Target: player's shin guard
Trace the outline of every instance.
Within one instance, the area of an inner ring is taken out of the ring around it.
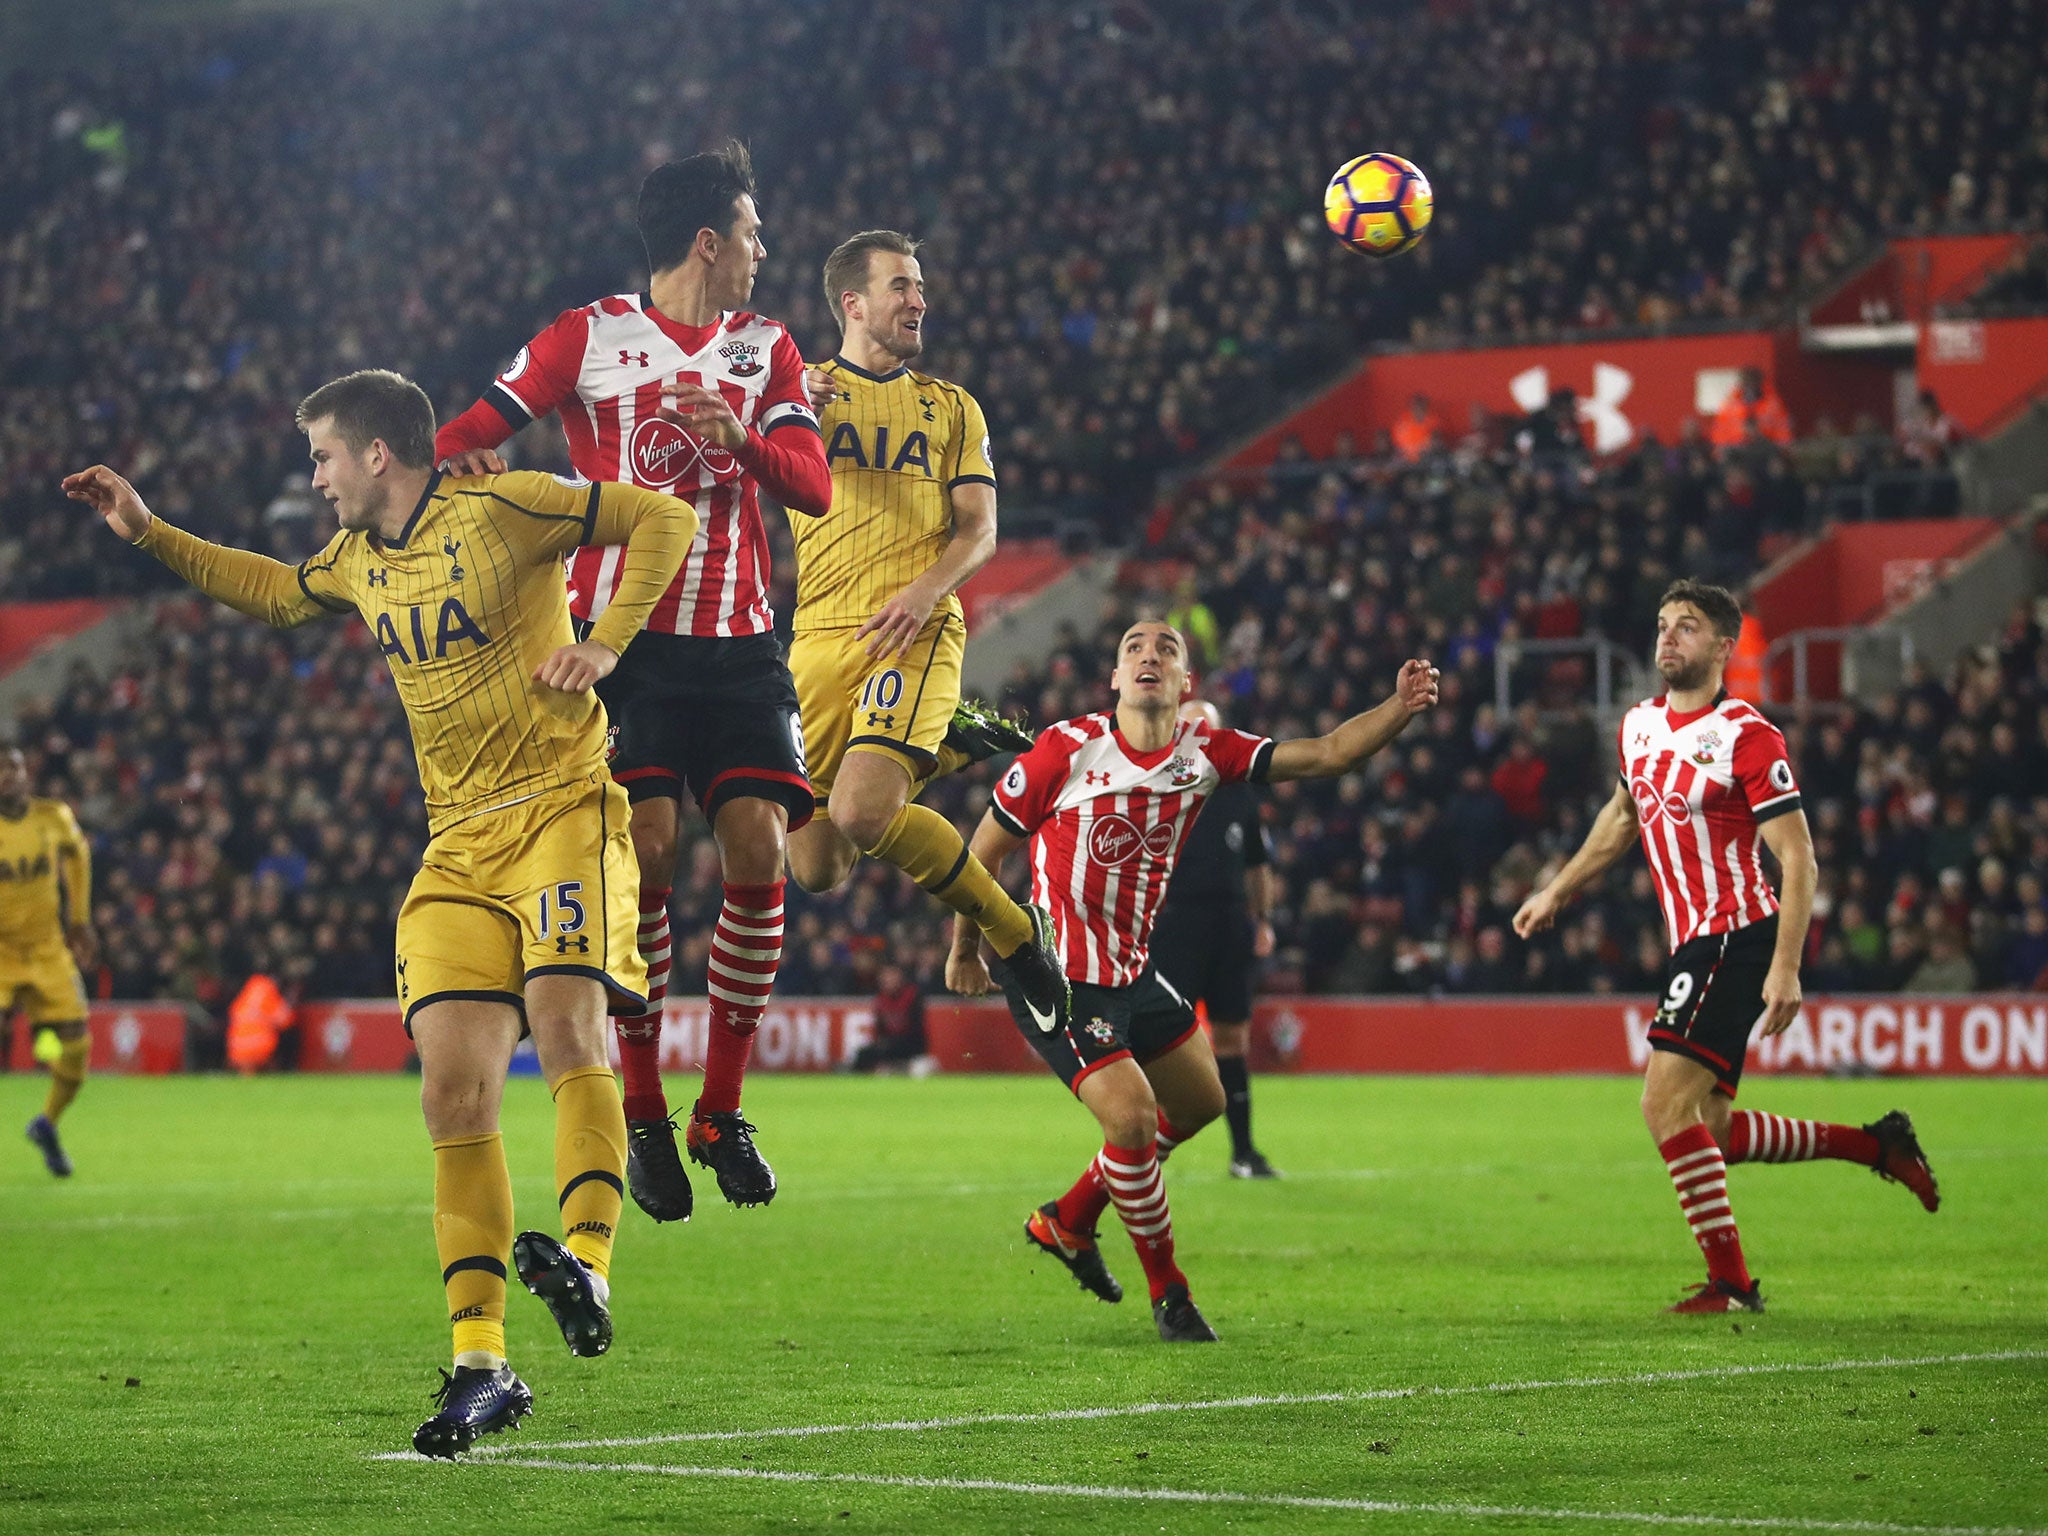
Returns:
[[[500,1133],[435,1140],[435,1235],[449,1307],[455,1364],[500,1366],[504,1361],[507,1264],[513,1233],[512,1191]]]
[[[619,1048],[625,1118],[636,1121],[664,1120],[668,1112],[659,1066],[661,1024],[671,964],[671,939],[669,911],[670,888],[642,891],[636,942],[648,974],[647,1008],[642,1014],[616,1017],[613,1022]]]
[[[1243,1056],[1218,1056],[1217,1063],[1219,1077],[1225,1090],[1226,1116],[1234,1155],[1243,1156],[1253,1149],[1251,1134],[1251,1109],[1248,1067]]]
[[[556,1146],[555,1169],[565,1246],[592,1271],[608,1278],[610,1258],[624,1194],[626,1123],[612,1072],[607,1066],[588,1066],[565,1072],[553,1086],[556,1111]]]
[[[712,939],[708,968],[709,1023],[703,1089],[695,1110],[702,1115],[737,1111],[751,1047],[779,967],[784,931],[784,881],[758,885],[725,884],[722,908]]]
[[[50,1066],[50,1084],[43,1113],[54,1124],[76,1097],[87,1075],[91,1043],[90,1031],[86,1030],[74,1039],[62,1040],[59,1056]]]
[[[1030,919],[968,848],[960,833],[941,814],[911,803],[899,811],[875,846],[864,851],[901,869],[931,895],[978,925],[998,957],[1008,958],[1033,937]]]
[[[1661,1143],[1658,1149],[1665,1161],[1689,1227],[1705,1259],[1710,1279],[1725,1280],[1743,1291],[1753,1288],[1726,1190],[1726,1168],[1722,1152],[1705,1124],[1695,1125]]]
[[[1877,1136],[1861,1128],[1809,1120],[1794,1120],[1765,1112],[1740,1110],[1732,1112],[1725,1161],[1730,1164],[1746,1162],[1790,1162],[1821,1159],[1845,1160],[1867,1167],[1876,1167],[1881,1154]]]
[[[1151,1299],[1157,1302],[1171,1285],[1187,1286],[1186,1278],[1175,1262],[1170,1213],[1154,1145],[1149,1143],[1139,1148],[1122,1148],[1106,1143],[1098,1160],[1104,1182],[1136,1249],[1147,1278]]]

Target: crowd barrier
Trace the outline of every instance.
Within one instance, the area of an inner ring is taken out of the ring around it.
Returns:
[[[1651,999],[1618,997],[1518,998],[1271,997],[1258,1001],[1253,1022],[1253,1066],[1259,1071],[1312,1073],[1636,1073],[1647,1058]],[[1957,996],[1859,995],[1810,999],[1784,1034],[1752,1043],[1751,1073],[2048,1077],[2048,995],[1982,994]],[[875,1015],[867,999],[821,998],[779,1001],[768,1008],[752,1054],[755,1069],[774,1072],[821,1072],[838,1068],[874,1036]],[[308,1004],[299,1023],[299,1069],[307,1072],[403,1071],[412,1056],[396,1004],[386,999]],[[191,1021],[185,1009],[172,1003],[94,1004],[92,1068],[104,1072],[172,1073],[186,1068]],[[941,1071],[1028,1073],[1042,1068],[999,1003],[934,999],[927,1008],[928,1046]],[[702,1002],[670,1004],[664,1020],[664,1068],[684,1071],[701,1066],[708,1016]],[[32,1066],[27,1028],[15,1028],[11,1066],[20,1071]]]

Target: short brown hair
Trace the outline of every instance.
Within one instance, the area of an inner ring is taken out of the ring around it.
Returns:
[[[1732,640],[1739,638],[1743,616],[1741,604],[1727,588],[1688,578],[1682,578],[1672,583],[1660,598],[1659,609],[1675,602],[1685,602],[1697,608],[1708,620],[1718,635]]]
[[[836,322],[844,324],[841,295],[850,290],[865,290],[872,253],[886,251],[914,257],[922,243],[894,230],[875,229],[856,233],[831,252],[823,266],[823,287],[829,308]]]
[[[399,463],[408,467],[430,469],[434,466],[435,412],[427,394],[414,382],[393,370],[368,369],[345,375],[318,388],[300,402],[294,417],[302,431],[313,421],[330,418],[353,453],[362,453],[373,441],[382,440]]]

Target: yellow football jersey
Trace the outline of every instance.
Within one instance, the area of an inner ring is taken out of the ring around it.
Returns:
[[[69,807],[53,799],[31,798],[22,817],[12,819],[0,814],[0,943],[23,952],[62,941],[66,928],[86,925],[90,909],[90,849]]]
[[[387,541],[367,531],[342,531],[318,554],[295,567],[211,544],[156,520],[139,543],[202,591],[279,627],[292,627],[325,613],[359,612],[384,654],[409,721],[432,831],[589,775],[605,763],[607,721],[594,693],[566,694],[535,682],[533,672],[554,650],[573,641],[562,556],[581,543],[621,544],[642,518],[656,519],[655,538],[635,545],[617,595],[590,635],[621,653],[675,573],[698,527],[691,507],[663,494],[620,484],[582,482],[522,470],[494,476],[434,477],[398,538]]]
[[[901,588],[936,562],[952,536],[951,489],[968,483],[996,484],[985,417],[974,398],[956,385],[904,368],[878,376],[837,357],[822,365],[839,390],[819,415],[835,491],[830,511],[822,517],[790,516],[799,568],[795,631],[860,626]],[[933,611],[964,617],[957,595],[948,595]]]

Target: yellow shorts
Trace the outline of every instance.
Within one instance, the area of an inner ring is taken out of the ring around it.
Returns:
[[[615,1010],[635,1011],[645,1003],[646,969],[636,945],[639,879],[629,831],[630,807],[625,790],[602,774],[457,823],[431,838],[396,922],[397,987],[409,1034],[412,1014],[429,1003],[457,999],[504,1001],[523,1011],[525,983],[535,975],[582,975],[605,983]]]
[[[89,1010],[82,979],[68,947],[61,941],[24,950],[0,946],[0,1008],[23,1011],[33,1027],[86,1020]]]
[[[960,697],[966,630],[957,615],[942,612],[926,623],[906,653],[882,662],[871,659],[853,627],[796,633],[788,660],[796,685],[805,744],[807,772],[818,804],[825,804],[840,765],[848,751],[877,751],[902,762],[916,781],[930,776]]]

